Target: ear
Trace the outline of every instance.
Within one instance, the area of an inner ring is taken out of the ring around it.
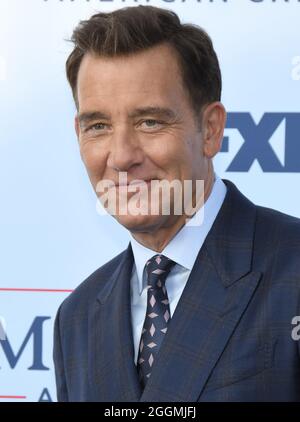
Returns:
[[[78,117],[76,114],[74,121],[74,123],[75,131],[78,139],[79,141],[80,129]]]
[[[209,104],[204,108],[202,116],[202,123],[203,151],[204,156],[208,158],[213,158],[219,151],[221,147],[226,120],[226,110],[221,102],[214,102]]]

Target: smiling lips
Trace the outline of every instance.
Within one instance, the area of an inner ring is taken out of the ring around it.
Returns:
[[[133,182],[125,183],[116,184],[117,187],[121,186],[122,188],[122,186],[126,186],[143,185],[144,183],[148,183],[147,184],[151,182],[151,179],[145,180],[140,179],[142,180]]]

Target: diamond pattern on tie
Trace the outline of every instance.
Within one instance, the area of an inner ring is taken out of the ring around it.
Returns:
[[[150,376],[158,354],[159,349],[167,331],[167,325],[170,319],[170,310],[167,292],[165,285],[166,279],[175,262],[161,254],[156,254],[148,261],[145,266],[147,274],[147,309],[141,336],[137,365],[140,380],[142,387],[145,387],[146,383]]]

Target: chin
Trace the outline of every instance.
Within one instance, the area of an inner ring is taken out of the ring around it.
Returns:
[[[153,231],[161,225],[163,221],[165,216],[158,215],[154,216],[146,215],[119,215],[114,217],[118,222],[120,224],[130,231],[133,232],[138,232]]]

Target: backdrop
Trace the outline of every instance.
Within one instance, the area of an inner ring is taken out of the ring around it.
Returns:
[[[73,125],[75,109],[64,71],[65,60],[71,49],[71,43],[67,42],[75,25],[98,11],[106,11],[139,4],[149,4],[171,9],[178,13],[182,21],[195,23],[206,29],[211,36],[220,61],[223,78],[223,91],[222,100],[228,112],[228,118],[222,150],[215,159],[215,167],[218,174],[235,182],[244,194],[258,204],[274,208],[300,218],[299,188],[300,184],[300,53],[299,40],[300,2],[296,0],[197,0],[134,1],[128,0],[25,0],[0,0],[0,199],[0,260],[0,401],[56,401],[52,354],[54,318],[58,307],[68,294],[92,272],[126,247],[129,239],[128,233],[109,216],[100,216],[96,211],[96,199],[81,161]]]

